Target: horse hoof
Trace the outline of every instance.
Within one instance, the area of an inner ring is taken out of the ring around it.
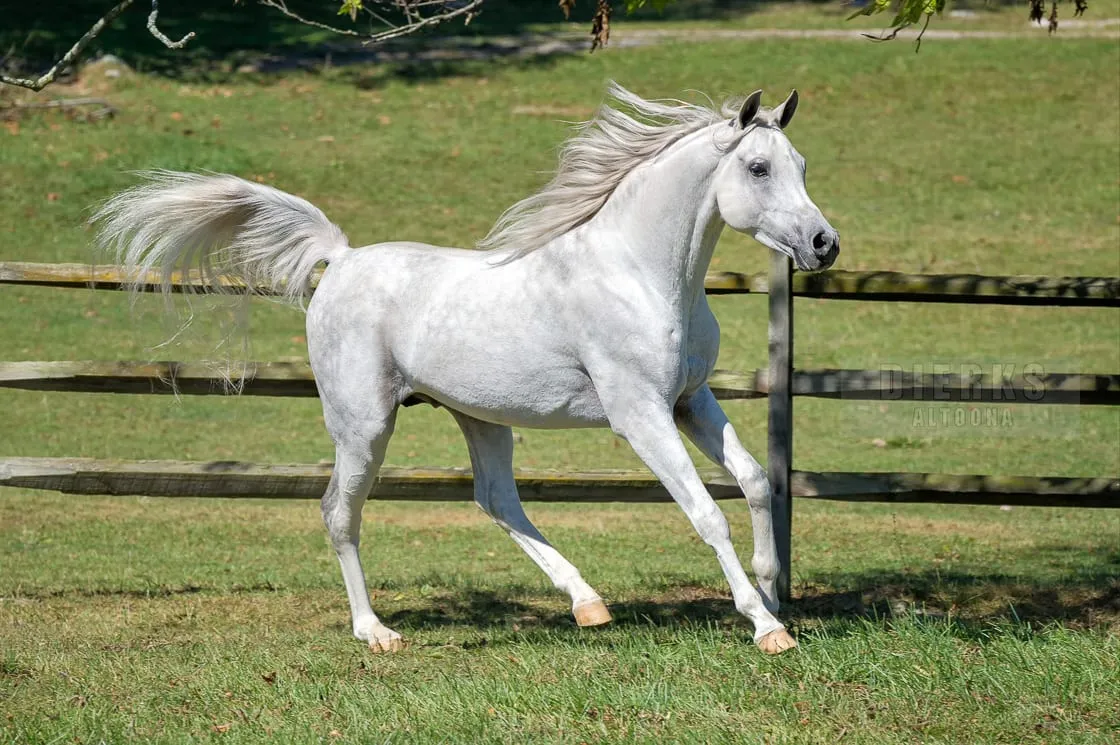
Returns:
[[[798,646],[796,641],[783,627],[767,634],[757,641],[757,645],[765,654],[772,655],[776,655]]]
[[[379,639],[372,639],[369,644],[369,648],[372,653],[393,653],[401,651],[406,647],[401,637],[397,636],[395,637],[387,637]]]
[[[578,626],[583,627],[591,627],[603,625],[609,623],[612,619],[611,615],[603,602],[597,599],[577,605],[573,609],[573,613]]]

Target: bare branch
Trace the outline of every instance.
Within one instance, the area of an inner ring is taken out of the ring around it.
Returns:
[[[462,17],[468,22],[480,9],[485,0],[473,0],[461,3],[450,3],[445,0],[389,0],[379,4],[388,6],[404,15],[405,23],[398,25],[393,24],[389,19],[369,8],[362,8],[378,21],[389,28],[375,33],[364,33],[323,23],[303,16],[287,7],[285,0],[258,0],[259,4],[275,9],[284,15],[303,24],[347,36],[362,38],[364,44],[378,43],[414,33],[424,28]],[[428,15],[424,15],[425,8],[437,8]]]
[[[194,31],[189,32],[181,39],[177,42],[172,41],[159,30],[156,25],[158,17],[158,0],[151,0],[152,10],[148,18],[147,25],[149,32],[169,49],[181,49],[196,35]]]
[[[327,30],[338,34],[359,37],[365,36],[351,29],[339,28],[303,17],[288,8],[283,0],[258,0],[259,4],[276,9],[283,14],[303,24]]]
[[[101,18],[97,20],[85,34],[45,73],[37,79],[11,77],[0,73],[0,82],[30,89],[34,91],[39,91],[54,81],[58,73],[73,62],[93,39],[97,37],[102,31],[107,26],[132,5],[135,0],[123,0]]]
[[[0,83],[23,87],[35,91],[40,91],[55,80],[58,74],[77,59],[92,40],[98,36],[103,30],[133,4],[136,0],[123,0],[94,23],[86,33],[45,73],[37,78],[18,78],[0,74]],[[195,32],[190,32],[177,42],[170,39],[160,31],[156,25],[158,18],[158,0],[151,0],[152,10],[148,18],[147,28],[153,36],[170,49],[181,49],[195,36]]]
[[[415,33],[424,28],[432,26],[461,17],[465,17],[465,23],[469,23],[481,7],[484,0],[471,0],[453,8],[447,9],[443,12],[421,17],[415,9],[422,6],[435,5],[446,7],[447,2],[408,2],[408,0],[394,0],[393,4],[398,5],[408,11],[410,20],[408,24],[377,33],[368,35],[363,44],[372,44]]]

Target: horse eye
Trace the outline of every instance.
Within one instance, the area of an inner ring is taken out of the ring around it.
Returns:
[[[754,176],[760,178],[764,177],[768,175],[768,164],[762,160],[755,160],[750,163],[748,167],[749,172]]]

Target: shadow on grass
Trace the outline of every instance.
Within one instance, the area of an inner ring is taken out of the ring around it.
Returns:
[[[826,579],[820,584],[810,584],[800,588],[792,605],[791,616],[798,619],[819,619],[843,617],[889,618],[899,616],[950,617],[968,622],[1016,621],[1045,623],[1058,622],[1075,628],[1120,624],[1120,578],[1114,573],[1105,573],[1060,583],[1038,583],[1001,575],[979,576],[928,571],[920,573],[885,573],[861,576],[860,590],[835,590],[836,586],[853,586],[847,576],[834,583]]]
[[[176,586],[156,585],[140,588],[79,588],[32,590],[21,588],[10,596],[26,600],[48,600],[58,598],[99,598],[150,599],[171,598],[195,595],[247,595],[279,592],[282,588],[269,582],[246,585],[237,585],[226,588],[217,588],[194,584],[174,585]]]
[[[837,620],[868,620],[886,625],[899,618],[951,622],[963,637],[982,636],[994,623],[1041,624],[1060,623],[1071,628],[1112,627],[1120,626],[1120,579],[1115,572],[1102,567],[1099,571],[1058,583],[1030,582],[1003,575],[975,575],[933,572],[905,573],[888,571],[818,578],[795,589],[795,600],[783,606],[779,616],[796,627]],[[452,625],[481,627],[512,623],[549,629],[574,628],[574,622],[567,611],[543,610],[535,600],[495,591],[472,590],[439,595],[430,605],[399,610],[387,615],[387,623],[408,628],[432,628]],[[727,624],[742,623],[727,594],[712,588],[684,585],[670,588],[651,599],[610,603],[614,627],[632,627]]]

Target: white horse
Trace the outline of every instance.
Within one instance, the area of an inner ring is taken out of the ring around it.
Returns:
[[[735,608],[753,622],[756,643],[769,654],[797,645],[776,617],[778,563],[767,478],[757,461],[745,450],[706,382],[718,357],[719,328],[704,295],[705,273],[724,224],[792,257],[800,270],[826,269],[837,257],[840,238],[805,192],[805,162],[783,133],[797,106],[796,91],[775,109],[760,108],[761,91],[718,110],[677,101],[649,102],[613,84],[609,94],[631,114],[606,105],[563,147],[556,176],[540,191],[507,210],[477,251],[395,241],[352,250],[345,235],[316,207],[293,195],[231,176],[158,172],[142,185],[111,198],[93,218],[101,223],[100,240],[128,271],[161,271],[168,291],[172,271],[194,268],[211,280],[232,276],[301,305],[315,265],[328,264],[307,309],[307,346],[337,458],[321,511],[341,566],[350,605],[353,634],[376,651],[398,650],[403,640],[372,611],[359,556],[360,511],[380,469],[399,406],[422,401],[448,408],[468,441],[477,503],[569,597],[579,626],[600,625],[612,619],[600,596],[530,522],[520,504],[512,468],[512,426],[543,428],[609,427],[630,444],[678,503],[702,539],[713,548],[732,590]],[[754,532],[753,568],[762,592],[752,585],[731,544],[728,523],[703,485],[677,429],[734,476],[749,502]]]

